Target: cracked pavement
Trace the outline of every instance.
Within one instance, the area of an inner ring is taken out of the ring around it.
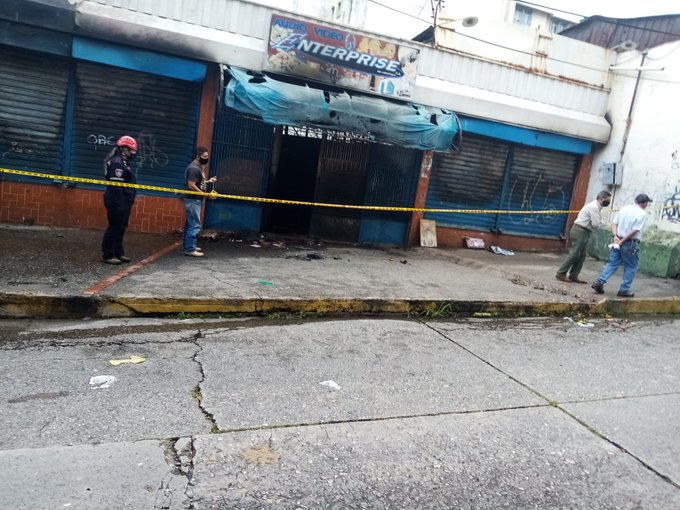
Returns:
[[[0,336],[0,499],[3,508],[139,508],[144,509],[321,508],[680,508],[680,349],[677,320],[596,319],[588,329],[572,321],[549,319],[505,320],[483,319],[432,321],[359,319],[306,321],[250,319],[198,320],[123,319],[99,321],[3,321]],[[113,366],[108,361],[135,355],[145,358],[144,363]],[[116,377],[108,388],[94,388],[89,378],[106,375]]]

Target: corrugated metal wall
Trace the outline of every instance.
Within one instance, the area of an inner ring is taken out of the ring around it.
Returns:
[[[184,172],[192,157],[200,96],[200,84],[90,63],[78,62],[76,66],[76,84],[72,136],[70,173],[75,176],[101,179],[103,175],[103,161],[119,137],[125,134],[133,136],[138,141],[138,154],[133,166],[136,170],[138,183],[184,189]]]
[[[436,221],[437,225],[543,237],[560,237],[563,233],[567,217],[565,213],[551,214],[529,213],[533,211],[550,211],[567,210],[570,204],[574,181],[580,158],[575,154],[513,144],[479,136],[467,136],[460,153],[435,154],[428,192],[426,208],[439,208],[525,211],[522,214],[472,213],[426,213],[425,217]]]
[[[60,174],[62,165],[66,102],[69,76],[69,63],[52,56],[48,57],[26,52],[19,52],[0,45],[0,165],[15,169]]]

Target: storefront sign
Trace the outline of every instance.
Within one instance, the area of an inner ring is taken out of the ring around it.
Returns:
[[[318,24],[273,14],[271,24],[269,43],[264,70],[307,78],[345,88],[365,91],[381,95],[405,99],[411,98],[415,82],[419,52],[417,48],[403,46],[364,35]]]

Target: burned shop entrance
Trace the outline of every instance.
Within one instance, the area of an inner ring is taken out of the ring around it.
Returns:
[[[361,136],[349,133],[330,131],[307,127],[282,126],[276,139],[267,197],[285,200],[346,205],[363,205],[367,165],[371,144]],[[358,241],[362,211],[355,209],[285,204],[267,204],[263,211],[263,230],[280,234],[308,235],[328,239],[348,241]]]

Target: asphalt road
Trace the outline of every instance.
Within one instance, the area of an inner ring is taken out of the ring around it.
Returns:
[[[557,319],[432,321],[384,320],[196,320],[121,319],[104,321],[0,321],[0,508],[24,509],[399,508],[569,508],[680,509],[680,347],[676,338],[680,320],[596,320],[580,323]],[[111,360],[133,360],[132,355],[145,361],[110,365]]]

